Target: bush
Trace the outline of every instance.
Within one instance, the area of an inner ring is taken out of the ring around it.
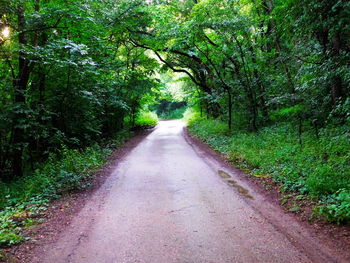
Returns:
[[[135,126],[140,127],[146,127],[153,126],[157,125],[158,121],[158,117],[156,113],[152,112],[141,112],[136,119],[135,124]]]
[[[195,122],[201,119],[200,116],[199,112],[195,111],[193,108],[187,108],[183,115],[183,121],[185,121],[189,127],[190,126]]]

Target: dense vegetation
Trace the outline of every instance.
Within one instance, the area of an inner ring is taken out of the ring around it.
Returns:
[[[205,140],[213,140],[236,158],[243,160],[259,172],[271,174],[287,188],[306,193],[332,203],[326,213],[334,215],[341,210],[346,212],[337,218],[348,219],[350,183],[349,179],[350,75],[350,2],[343,0],[171,0],[70,1],[54,0],[0,0],[0,188],[3,194],[15,184],[30,190],[25,201],[61,185],[74,184],[75,174],[71,176],[69,168],[65,177],[60,178],[67,156],[94,155],[93,145],[104,143],[126,128],[137,125],[143,126],[154,125],[158,119],[150,110],[158,111],[163,118],[179,118],[186,108],[178,106],[179,101],[184,101],[199,113],[192,129]],[[168,74],[178,74],[185,95],[175,103],[168,100],[164,105],[162,90]],[[37,185],[33,182],[49,173],[48,168],[56,171],[51,182]],[[209,123],[215,118],[215,125]]]
[[[7,180],[27,174],[35,169],[38,161],[47,159],[49,153],[57,151],[64,145],[70,148],[83,148],[90,145],[94,142],[113,137],[115,133],[124,127],[126,115],[133,125],[138,113],[157,90],[159,82],[151,76],[158,63],[132,44],[124,30],[127,25],[119,21],[130,7],[128,3],[114,3],[115,1],[16,1],[4,0],[0,6],[0,29],[2,33],[0,40],[0,108],[0,178]]]
[[[170,101],[166,99],[161,99],[158,104],[154,105],[155,111],[157,114],[161,119],[170,120],[181,119],[185,116],[183,116],[187,108],[187,103],[185,102]]]
[[[260,178],[271,176],[274,182],[281,184],[281,191],[285,193],[297,193],[301,199],[308,196],[321,202],[315,207],[314,215],[321,214],[331,221],[339,223],[350,222],[350,176],[349,178],[350,168],[348,164],[350,150],[349,135],[339,135],[339,129],[320,129],[321,138],[317,141],[311,131],[303,135],[304,142],[302,146],[296,143],[299,138],[287,124],[262,128],[257,133],[231,132],[222,121],[193,117],[193,114],[189,114],[189,131],[218,151],[226,154],[234,165],[255,177]],[[300,212],[299,207],[295,206],[292,211]]]

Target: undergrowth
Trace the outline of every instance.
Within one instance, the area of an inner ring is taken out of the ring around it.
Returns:
[[[230,132],[225,124],[217,120],[207,120],[192,116],[187,118],[190,133],[198,137],[216,150],[227,154],[232,162],[241,169],[246,170],[257,177],[270,176],[275,181],[282,184],[282,191],[290,191],[307,195],[311,198],[318,200],[323,204],[317,208],[317,212],[327,217],[329,221],[340,223],[348,223],[350,219],[350,136],[349,131],[338,128],[329,128],[321,130],[319,139],[313,134],[306,133],[302,136],[303,144],[299,144],[296,132],[287,125],[281,125],[263,129],[256,133],[244,133]]]
[[[40,215],[46,208],[49,201],[59,198],[66,193],[85,188],[90,186],[91,178],[96,170],[106,162],[107,156],[111,154],[112,150],[120,145],[131,135],[125,131],[118,134],[113,141],[106,145],[101,146],[97,144],[82,151],[64,148],[58,154],[51,154],[47,162],[45,163],[31,175],[9,183],[0,182],[0,247],[8,247],[19,243],[26,239],[22,234],[23,228],[40,223]]]

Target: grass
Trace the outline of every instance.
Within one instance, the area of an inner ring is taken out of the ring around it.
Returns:
[[[312,134],[307,133],[303,134],[303,145],[299,145],[295,131],[288,126],[283,124],[263,129],[256,133],[230,133],[225,124],[217,120],[206,120],[196,117],[189,120],[189,131],[216,150],[227,154],[232,162],[241,169],[246,170],[257,177],[270,176],[275,181],[282,184],[282,191],[289,191],[307,195],[311,198],[321,201],[323,205],[318,208],[318,212],[326,216],[328,220],[338,223],[349,223],[350,217],[350,133],[346,130],[332,128],[322,129],[319,140]]]
[[[59,154],[52,154],[46,162],[30,176],[25,177],[10,183],[6,183],[0,182],[0,247],[8,247],[19,243],[26,239],[22,234],[23,228],[28,227],[37,223],[38,218],[37,216],[45,210],[49,201],[56,199],[69,192],[88,187],[95,170],[103,165],[107,161],[107,156],[111,154],[113,149],[119,146],[130,136],[129,132],[120,132],[108,145],[101,146],[97,144],[82,151],[63,148]]]

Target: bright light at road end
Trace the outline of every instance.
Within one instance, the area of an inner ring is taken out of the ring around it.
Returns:
[[[3,38],[7,39],[5,38],[9,38],[10,34],[10,28],[8,27],[6,27],[2,30],[1,34],[3,37]]]

